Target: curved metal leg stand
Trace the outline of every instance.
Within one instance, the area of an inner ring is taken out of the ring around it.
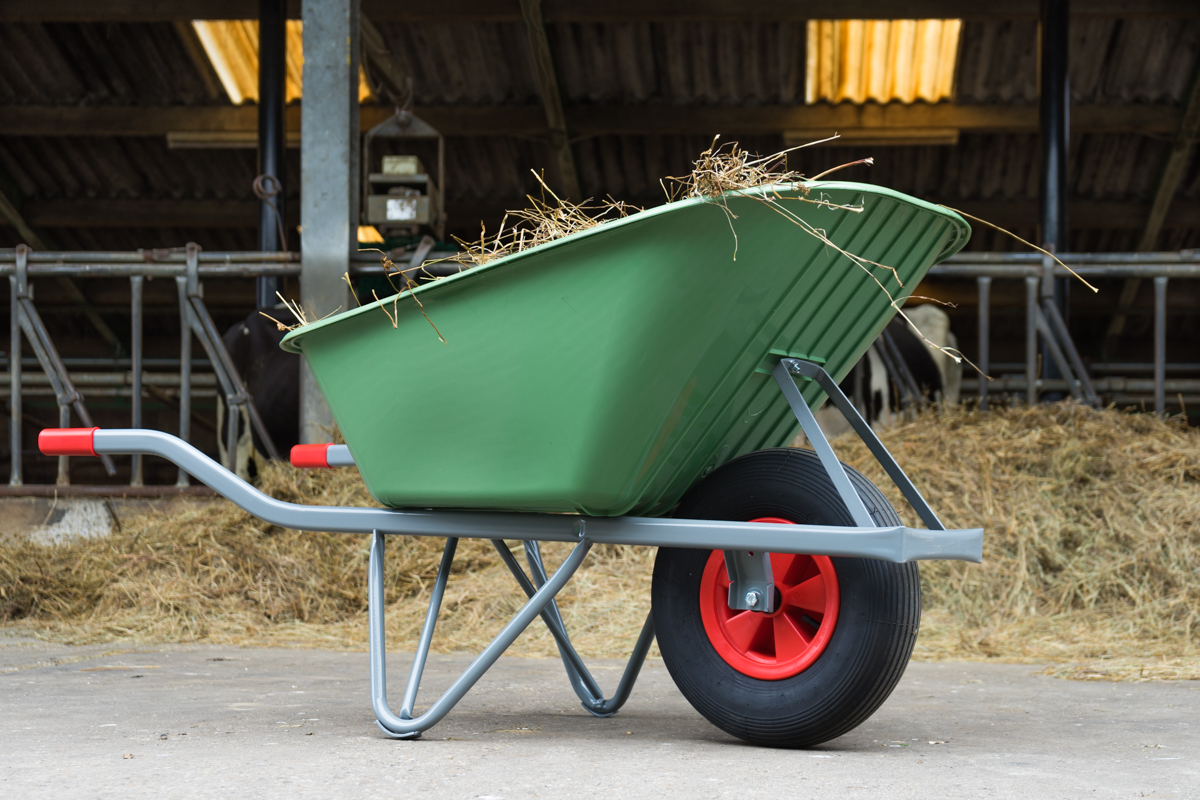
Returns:
[[[401,719],[411,719],[412,711],[415,705],[421,679],[428,654],[441,603],[443,599],[458,541],[458,538],[448,538],[432,592],[429,605],[414,657],[406,690],[398,715]]]
[[[386,654],[384,632],[384,601],[383,576],[384,534],[374,532],[372,538],[368,576],[371,697],[378,724],[387,734],[396,738],[413,738],[434,725],[446,715],[563,587],[584,560],[592,544],[588,539],[581,540],[555,574],[530,599],[484,650],[424,714],[412,719],[404,719],[391,711],[386,698]],[[439,580],[449,571],[444,557],[443,570],[439,570]],[[436,610],[431,602],[431,613],[436,618]],[[426,627],[432,631],[427,615]]]
[[[615,714],[624,704],[628,699],[650,647],[654,641],[655,631],[652,613],[648,613],[647,617],[616,691],[611,699],[605,701],[595,709],[587,709],[596,716],[605,717]]]
[[[572,687],[580,698],[584,709],[595,716],[606,717],[615,714],[627,700],[654,638],[652,616],[648,616],[614,696],[606,700],[600,687],[588,670],[571,643],[556,605],[553,610],[548,606],[541,615],[556,642]],[[532,597],[547,580],[537,543],[528,541],[524,543],[537,586],[526,575],[508,547],[502,540],[492,540],[493,544],[527,596]]]
[[[556,644],[572,687],[582,702],[585,709],[592,713],[595,707],[603,703],[603,692],[596,681],[571,643],[556,601],[552,601],[542,614],[543,620],[554,636]],[[547,578],[538,543],[531,540],[523,542],[532,580],[537,588],[545,584]]]

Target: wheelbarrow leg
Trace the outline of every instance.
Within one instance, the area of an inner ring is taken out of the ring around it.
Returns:
[[[372,703],[380,729],[393,738],[415,738],[441,720],[451,710],[563,587],[584,560],[592,544],[587,538],[581,539],[558,570],[531,598],[449,688],[420,716],[407,719],[392,712],[386,699],[386,649],[384,625],[384,535],[376,530],[372,535],[368,576],[369,653]],[[421,636],[424,647],[415,659],[405,699],[415,701],[420,677],[453,557],[453,544],[448,541]]]
[[[652,617],[648,615],[617,689],[612,698],[606,700],[601,689],[571,643],[556,604],[552,601],[540,615],[554,637],[570,681],[585,710],[599,718],[614,715],[626,703],[647,653],[654,639],[654,629]],[[535,541],[524,541],[533,581],[527,576],[503,540],[493,540],[493,544],[529,598],[548,581],[538,545]]]
[[[588,710],[598,703],[603,701],[603,692],[571,643],[556,601],[552,601],[541,614],[542,618],[554,637],[567,674],[574,690]],[[523,543],[529,567],[530,576],[535,587],[543,586],[547,578],[537,541],[528,540]]]
[[[426,616],[418,642],[412,665],[408,682],[398,715],[403,719],[411,719],[437,619],[452,565],[458,538],[448,538],[432,592]]]

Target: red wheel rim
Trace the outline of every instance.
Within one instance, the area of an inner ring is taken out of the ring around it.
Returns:
[[[829,557],[771,553],[771,565],[777,592],[776,610],[771,613],[734,610],[728,607],[729,581],[722,551],[712,551],[701,580],[700,601],[702,621],[710,642],[724,661],[742,674],[762,680],[779,680],[797,675],[812,665],[828,645],[836,626],[840,601],[840,593],[836,573]],[[782,518],[763,517],[752,522],[795,524]]]

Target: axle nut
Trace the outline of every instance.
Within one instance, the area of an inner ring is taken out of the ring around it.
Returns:
[[[761,597],[760,593],[757,591],[749,591],[745,597],[745,602],[750,608],[757,607],[760,601]]]

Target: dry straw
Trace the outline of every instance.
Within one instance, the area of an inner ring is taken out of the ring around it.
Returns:
[[[762,157],[743,150],[737,142],[721,143],[718,135],[701,155],[686,176],[666,177],[660,180],[668,203],[697,197],[719,206],[726,216],[734,242],[732,258],[737,260],[738,238],[734,221],[738,218],[729,205],[731,194],[756,189],[764,190],[747,196],[765,205],[863,270],[886,296],[891,307],[928,346],[959,362],[972,363],[958,350],[931,342],[908,318],[888,283],[905,287],[895,268],[854,254],[831,241],[823,228],[816,227],[788,205],[806,203],[852,213],[862,213],[862,205],[832,203],[822,196],[809,197],[813,183],[841,169],[875,163],[870,157],[833,167],[810,179],[787,168],[788,153],[838,139],[837,134]],[[531,170],[541,189],[540,198],[528,194],[529,208],[507,211],[498,231],[490,237],[482,223],[478,242],[455,238],[461,251],[449,259],[469,269],[547,243],[553,242],[643,210],[610,197],[596,204],[590,199],[577,204],[558,197],[538,172]],[[376,294],[375,298],[393,327],[398,327],[398,301],[407,290],[442,342],[447,343],[412,290],[418,286],[411,274],[423,270],[429,262],[404,269],[397,268],[383,251],[379,251],[386,275],[394,290],[391,313]],[[298,322],[291,326],[273,319],[281,330],[290,330],[310,323],[300,306],[283,300]],[[1052,258],[1075,276],[1074,272],[1052,254],[989,222],[976,220],[1005,233]],[[1076,274],[1089,288],[1096,289]],[[430,281],[438,279],[426,272]]]
[[[922,563],[924,611],[916,655],[923,659],[963,658],[1056,663],[1058,674],[1092,680],[1200,676],[1200,433],[1178,422],[1066,404],[990,412],[986,417],[966,410],[926,411],[912,422],[885,430],[881,435],[947,525],[986,528],[984,564]],[[69,641],[176,641],[364,647],[367,543],[362,536],[292,532],[273,528],[221,500],[172,512],[122,520],[121,531],[105,538],[44,547],[15,537],[0,542],[0,619],[9,627],[44,638]],[[652,549],[597,547],[563,595],[563,612],[582,651],[590,656],[619,656],[632,644],[648,609]],[[462,541],[434,644],[438,651],[477,650],[493,636],[524,599],[487,542]],[[391,537],[387,557],[389,633],[397,650],[413,645],[442,549],[439,540]],[[305,472],[271,464],[261,486],[279,499],[320,504],[370,504],[354,470]],[[910,525],[917,521],[860,442],[846,436],[833,442],[841,456],[885,489]],[[513,651],[522,655],[554,656],[554,642],[537,623],[518,639]],[[545,547],[554,564],[566,553],[560,546]]]
[[[507,211],[496,234],[489,237],[482,224],[479,241],[466,241],[455,237],[462,250],[450,260],[470,268],[587,230],[644,209],[608,198],[597,203],[590,199],[578,204],[559,198],[546,183],[542,175],[531,169],[542,190],[539,198],[528,194],[529,208]]]

